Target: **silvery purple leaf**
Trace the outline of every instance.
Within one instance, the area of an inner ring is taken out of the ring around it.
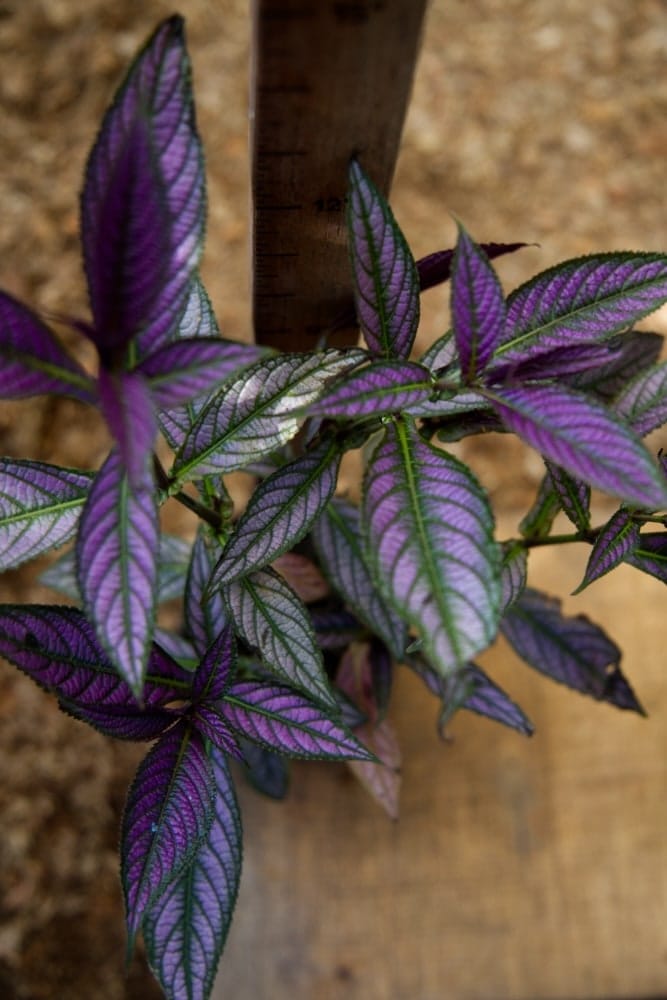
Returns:
[[[330,650],[341,649],[360,637],[364,628],[356,617],[344,609],[333,610],[319,609],[312,609],[311,614],[311,622],[316,634],[317,642],[321,649]]]
[[[372,755],[337,721],[309,699],[289,688],[244,680],[233,685],[219,706],[230,726],[238,735],[252,740],[266,747],[291,756],[342,759],[372,759]]]
[[[535,539],[546,538],[549,534],[554,521],[560,510],[560,505],[550,477],[547,472],[542,479],[538,489],[538,493],[532,506],[519,524],[519,531],[524,538]]]
[[[624,558],[636,548],[640,539],[639,527],[625,508],[620,508],[601,530],[594,544],[590,555],[582,582],[573,593],[579,593],[587,586],[616,567]]]
[[[198,338],[192,339],[180,339],[162,346],[142,360],[137,368],[149,382],[155,403],[159,408],[168,409],[180,406],[203,394],[209,393],[231,376],[257,361],[263,352],[261,348],[220,338]]]
[[[136,372],[108,372],[102,367],[98,381],[100,408],[117,443],[122,463],[133,485],[139,485],[145,480],[150,461],[151,452],[157,433],[157,425],[151,391],[144,377]]]
[[[251,785],[262,794],[274,800],[283,800],[287,795],[289,784],[289,774],[287,761],[283,756],[247,740],[242,740],[241,744],[246,766],[246,776]]]
[[[364,551],[359,509],[353,504],[343,499],[336,499],[330,503],[314,526],[312,534],[322,568],[334,588],[371,632],[380,636],[398,659],[403,655],[407,639],[407,628],[398,612],[382,597],[374,583]],[[352,622],[347,628],[343,626],[344,631],[354,626]],[[322,644],[322,637],[318,632],[318,641]]]
[[[191,70],[184,42],[183,19],[175,15],[161,24],[133,64],[104,119],[88,161],[81,204],[81,224],[85,266],[94,321],[93,337],[106,366],[116,366],[117,354],[136,336],[142,354],[152,351],[169,336],[190,291],[190,283],[199,260],[204,233],[205,193],[202,151],[196,130],[191,88]]]
[[[547,460],[545,462],[548,476],[561,508],[571,522],[579,531],[584,532],[590,527],[590,486],[571,476],[560,466]]]
[[[406,241],[386,201],[356,161],[351,161],[348,174],[349,184],[347,218],[349,245],[353,271],[356,310],[363,335],[372,353],[388,357],[409,357],[419,321],[419,278],[416,265]]]
[[[404,361],[387,360],[375,362],[335,382],[309,409],[309,414],[329,418],[341,418],[346,419],[394,412],[428,399],[433,391],[430,372],[420,365]]]
[[[50,588],[76,602],[80,604],[80,597],[77,579],[76,566],[76,559],[74,550],[69,550],[56,559],[38,578],[39,583]]]
[[[221,595],[216,591],[211,591],[205,599],[204,594],[207,590],[213,568],[219,555],[219,546],[210,536],[206,529],[200,528],[194,544],[185,589],[185,619],[187,630],[191,636],[196,650],[202,656],[226,623],[227,615]]]
[[[624,389],[614,401],[613,409],[622,415],[635,432],[642,437],[667,423],[667,361],[663,361],[636,376]]]
[[[78,582],[86,612],[104,649],[139,699],[153,632],[157,587],[157,564],[159,548],[158,514],[152,478],[149,474],[139,486],[131,486],[125,473],[118,452],[114,451],[109,456],[95,478],[81,516],[77,541]]]
[[[329,501],[335,491],[341,456],[337,441],[329,439],[275,472],[261,483],[254,492],[246,509],[236,524],[211,577],[210,588],[219,587],[266,565],[301,540]]]
[[[213,706],[209,704],[204,704],[197,707],[191,717],[193,725],[202,737],[208,740],[217,748],[229,756],[241,761],[243,760],[243,755],[237,739],[231,731],[220,712]]]
[[[506,331],[495,356],[499,364],[524,360],[558,347],[587,343],[609,338],[658,308],[667,300],[667,257],[654,253],[605,253],[569,260],[538,274],[509,295]]]
[[[33,679],[38,685],[55,694],[64,710],[108,735],[118,738],[135,740],[154,739],[175,721],[176,716],[164,708],[165,704],[178,696],[178,687],[168,678],[158,676],[146,683],[144,691],[144,708],[139,708],[131,690],[112,665],[101,648],[91,625],[79,609],[47,605],[2,605],[0,609],[0,654]]]
[[[526,549],[522,544],[509,543],[502,546],[501,584],[501,608],[503,613],[509,608],[525,589],[527,578],[527,566],[528,554]]]
[[[335,699],[325,672],[321,653],[305,606],[282,578],[270,570],[262,570],[253,573],[224,587],[221,592],[236,631],[249,646],[260,654],[263,664],[279,677],[325,705],[335,708]]]
[[[158,900],[167,886],[185,870],[206,838],[212,823],[216,798],[216,778],[211,764],[207,757],[202,738],[186,722],[181,722],[161,737],[140,764],[129,791],[122,822],[121,837],[121,879],[125,896],[126,916],[130,949],[145,914]]]
[[[618,394],[632,377],[658,361],[664,338],[656,333],[635,330],[625,332],[604,343],[615,351],[607,362],[596,369],[592,369],[582,372],[567,380],[575,387],[592,389],[595,395],[608,400]]]
[[[0,459],[0,565],[3,571],[14,567],[45,552],[60,546],[70,539],[75,531],[79,515],[92,481],[91,474],[39,462]]]
[[[456,341],[453,330],[449,330],[435,341],[423,354],[419,359],[419,363],[433,372],[438,372],[446,369],[458,362],[458,354]],[[457,376],[460,378],[460,371]]]
[[[206,651],[194,675],[192,687],[192,701],[207,702],[215,701],[223,696],[234,675],[236,667],[236,654],[232,626],[225,625]]]
[[[183,595],[191,552],[192,544],[177,536],[161,533],[160,538],[158,565],[158,600],[161,602],[179,598]]]
[[[553,385],[537,385],[511,388],[494,388],[493,403],[507,427],[573,476],[619,498],[625,502],[652,509],[658,509],[667,503],[667,486],[654,461],[637,436],[615,415],[602,404],[571,389]]]
[[[451,296],[452,324],[457,345],[461,371],[466,381],[473,380],[477,373],[485,369],[504,331],[506,308],[502,288],[486,254],[474,243],[463,227],[459,223],[457,244],[452,267]]]
[[[367,543],[366,554],[384,594],[418,630],[428,659],[444,674],[451,673],[489,645],[497,631],[500,597],[500,552],[493,538],[493,518],[487,497],[468,468],[450,455],[438,451],[421,440],[413,424],[397,422],[387,427],[385,436],[370,459],[365,477],[362,516]]]
[[[294,437],[304,420],[304,409],[318,397],[329,379],[357,365],[365,356],[363,352],[350,349],[344,352],[332,349],[311,354],[285,354],[265,360],[247,370],[216,394],[199,414],[188,432],[176,457],[173,472],[181,482],[207,473],[226,472],[241,468],[262,457],[268,455]]]
[[[425,418],[457,418],[466,416],[475,411],[480,411],[486,414],[492,414],[492,410],[487,399],[480,393],[471,389],[463,389],[457,393],[447,389],[440,394],[435,386],[429,398],[406,406],[402,411],[414,417]],[[456,372],[456,378],[460,377]]]
[[[620,668],[621,652],[602,630],[583,616],[570,617],[562,614],[559,600],[527,587],[521,596],[506,613],[501,625],[502,633],[520,657],[531,666],[555,680],[583,693],[621,708],[644,713]]]
[[[199,661],[199,658],[192,643],[181,635],[172,631],[156,626],[154,630],[154,643],[159,645],[171,657],[178,662],[193,670],[195,669]]]
[[[646,532],[640,534],[638,543],[633,551],[628,552],[624,557],[625,562],[646,573],[655,577],[663,583],[667,583],[667,532]]]
[[[442,251],[437,251],[416,261],[418,270],[421,292],[449,280],[455,250],[449,249]],[[479,245],[489,260],[514,251],[530,245],[525,243],[500,244],[496,243],[483,243]]]
[[[0,397],[17,399],[47,393],[68,395],[85,402],[94,402],[96,393],[93,381],[75,361],[65,351],[51,331],[34,312],[5,292],[0,291]]]
[[[197,272],[191,279],[188,289],[188,293],[181,313],[172,331],[172,339],[217,338],[221,335],[209,296]]]
[[[207,835],[186,870],[168,886],[156,902],[148,910],[144,919],[143,932],[149,963],[168,1000],[206,1000],[210,995],[217,966],[223,949],[235,906],[242,865],[242,834],[241,819],[230,773],[223,754],[213,749],[210,755],[216,790],[212,822]]]

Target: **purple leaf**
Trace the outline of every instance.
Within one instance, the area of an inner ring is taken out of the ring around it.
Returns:
[[[95,478],[81,516],[77,544],[78,583],[87,615],[94,624],[97,635],[104,649],[137,696],[141,697],[144,672],[153,632],[156,600],[159,541],[158,515],[152,477],[148,477],[138,486],[131,487],[115,450],[109,456]]]
[[[205,1000],[209,997],[234,910],[240,878],[242,858],[242,836],[241,819],[230,774],[223,754],[214,749],[210,755],[216,790],[213,818],[208,834],[185,871],[171,883],[146,913],[143,928],[149,963],[168,1000]]]
[[[640,534],[638,543],[633,551],[626,553],[624,557],[625,562],[667,584],[667,532],[646,532]]]
[[[187,434],[176,459],[173,471],[181,482],[207,473],[226,472],[241,468],[281,447],[296,434],[304,420],[304,409],[318,397],[329,379],[357,365],[365,356],[363,352],[351,349],[344,352],[331,350],[308,354],[285,354],[265,360],[247,370],[220,391],[199,414]]]
[[[160,537],[160,544],[158,566],[158,600],[162,602],[180,598],[183,594],[192,547],[190,543],[177,536],[162,533]]]
[[[137,336],[142,354],[154,350],[167,338],[184,305],[199,258],[204,235],[205,201],[203,162],[192,102],[190,66],[184,44],[183,19],[175,15],[161,24],[137,58],[104,119],[87,167],[81,206],[84,259],[94,320],[93,338],[107,367],[116,367],[119,352]]]
[[[409,357],[419,321],[419,278],[416,265],[405,239],[386,201],[355,160],[349,166],[349,185],[347,219],[349,244],[353,271],[356,310],[364,337],[373,354],[388,357]]]
[[[233,684],[219,707],[230,726],[238,735],[252,740],[268,748],[291,756],[342,759],[372,759],[372,755],[338,722],[307,698],[289,688],[250,681]]]
[[[400,615],[384,600],[374,583],[364,551],[359,508],[345,500],[335,499],[325,510],[313,528],[313,538],[322,568],[334,588],[369,630],[380,636],[398,659],[402,656],[406,643],[406,627]]]
[[[328,439],[271,475],[256,488],[245,511],[236,524],[212,575],[210,589],[232,581],[266,565],[302,539],[331,498],[335,490],[341,455],[338,445],[333,439]]]
[[[502,288],[486,254],[475,244],[459,223],[457,244],[452,269],[452,284],[451,301],[452,323],[460,360],[460,367],[466,381],[473,380],[477,373],[484,370],[493,355],[496,345],[503,334],[506,310]]]
[[[474,390],[463,389],[463,391],[454,393],[448,389],[440,394],[435,386],[429,399],[410,404],[404,408],[404,412],[414,417],[429,418],[442,418],[466,416],[474,411],[484,411],[493,414],[488,401],[482,394]],[[459,377],[458,371],[455,378]]]
[[[269,570],[261,570],[224,587],[222,595],[237,632],[248,645],[259,653],[265,666],[282,679],[304,691],[311,697],[330,707],[335,707],[335,700],[325,672],[321,653],[305,606],[282,578]]]
[[[503,556],[501,570],[501,606],[503,613],[508,609],[521,594],[525,588],[527,579],[527,560],[528,554],[526,548],[522,544],[508,543],[503,546]]]
[[[614,410],[622,415],[635,432],[642,437],[667,423],[667,361],[663,361],[636,376],[623,390],[613,403]]]
[[[194,669],[197,664],[199,659],[191,642],[179,634],[160,627],[156,626],[154,630],[154,642],[158,644],[176,661],[184,663]]]
[[[39,462],[0,459],[0,564],[3,571],[14,567],[45,552],[60,546],[70,539],[75,531],[80,512],[92,481],[90,474]]]
[[[162,346],[140,362],[138,369],[149,381],[156,405],[161,408],[168,409],[182,405],[201,395],[212,391],[229,377],[258,360],[262,353],[262,348],[218,338],[198,338],[192,339],[180,339]]]
[[[550,481],[559,502],[561,508],[569,519],[579,531],[584,532],[590,527],[590,487],[585,483],[573,478],[561,467],[547,460],[545,463]]]
[[[315,630],[318,646],[324,650],[333,650],[342,648],[360,637],[363,631],[363,627],[356,617],[344,609],[335,610],[313,609],[311,613],[311,621]]]
[[[226,624],[205,653],[198,667],[193,679],[192,696],[193,701],[202,702],[211,702],[221,698],[232,680],[236,667],[236,653],[232,628]]]
[[[189,284],[187,297],[180,315],[171,332],[172,339],[219,338],[220,332],[208,294],[198,274],[196,272]]]
[[[619,708],[644,713],[620,668],[621,652],[601,629],[583,616],[567,617],[562,614],[559,601],[528,587],[506,614],[501,624],[502,633],[521,658],[531,666],[555,680],[596,699],[609,702]]]
[[[38,578],[39,583],[52,589],[58,593],[67,597],[74,602],[80,603],[80,596],[77,579],[75,550],[69,550],[56,559]]]
[[[206,529],[200,528],[192,550],[191,560],[185,590],[185,621],[188,632],[192,637],[196,651],[203,656],[208,648],[225,624],[227,616],[221,595],[216,592],[210,592],[208,598],[204,599],[204,594],[208,587],[211,574],[219,553],[219,547],[210,536]]]
[[[433,372],[440,372],[447,369],[456,364],[458,369],[458,354],[456,341],[453,330],[449,330],[432,344],[419,359],[419,364]],[[460,371],[457,376],[460,380]]]
[[[363,516],[367,542],[367,554],[383,592],[419,631],[428,659],[444,674],[454,671],[495,638],[499,614],[500,588],[499,550],[493,539],[493,518],[486,496],[468,468],[457,460],[421,441],[415,428],[409,423],[392,424],[368,464],[364,486]]]
[[[286,758],[250,741],[242,740],[242,748],[247,770],[246,775],[251,785],[262,794],[274,800],[283,800],[287,795],[289,783],[289,773]]]
[[[423,291],[449,280],[455,250],[449,249],[447,250],[434,252],[420,259],[416,263],[419,276],[420,288]],[[490,260],[505,254],[510,253],[530,245],[525,243],[500,244],[496,243],[483,243],[478,245]]]
[[[430,372],[420,365],[404,361],[387,360],[375,362],[336,381],[309,409],[309,414],[332,418],[350,419],[355,417],[370,416],[399,411],[406,407],[429,399],[433,391]]]
[[[35,313],[5,292],[0,291],[0,397],[16,399],[47,393],[64,394],[89,403],[95,400],[94,382],[84,371],[65,351],[48,328]]]
[[[667,486],[651,456],[631,430],[602,404],[573,390],[554,385],[536,385],[511,388],[494,388],[493,395],[495,406],[507,427],[572,475],[628,503],[655,509],[667,504]]]
[[[0,609],[0,653],[42,687],[57,696],[64,710],[106,734],[120,739],[143,740],[154,739],[175,721],[176,716],[163,707],[170,701],[183,696],[177,684],[184,684],[185,675],[164,678],[164,671],[155,671],[155,680],[148,680],[144,689],[144,708],[139,708],[132,692],[105,655],[98,642],[91,625],[79,609],[46,605],[2,605]],[[156,650],[149,666],[162,666],[165,655]]]
[[[150,388],[143,376],[134,372],[107,372],[102,368],[99,375],[99,389],[100,407],[111,432],[117,443],[122,464],[127,471],[131,485],[139,486],[146,478],[152,448],[158,430]]]
[[[621,363],[622,349],[622,340],[618,336],[600,343],[586,343],[573,346],[564,346],[530,357],[525,362],[517,361],[508,363],[506,372],[514,381],[521,382],[544,379],[562,379],[575,384],[582,383],[595,385],[595,374],[608,369]],[[500,373],[497,367],[494,371],[494,377],[498,378]]]
[[[242,761],[243,757],[242,751],[236,738],[219,712],[209,704],[205,704],[198,707],[191,717],[194,726],[201,736],[208,740],[216,747],[227,755]]]
[[[627,331],[604,343],[612,350],[619,349],[612,354],[607,362],[598,367],[580,373],[568,380],[573,386],[583,388],[590,387],[596,395],[606,399],[612,398],[625,387],[626,383],[638,373],[649,367],[658,360],[663,342],[663,338],[660,334],[643,331]]]
[[[496,351],[495,357],[500,364],[518,361],[564,346],[594,342],[611,337],[662,305],[667,299],[667,257],[653,253],[605,253],[569,260],[539,274],[517,289],[509,296],[506,330],[502,343]]]
[[[327,582],[318,566],[305,556],[294,552],[285,552],[271,563],[271,568],[283,578],[302,601],[307,604],[323,600],[329,596],[331,592]]]
[[[216,781],[212,766],[206,755],[202,738],[187,724],[181,723],[162,736],[141,763],[129,791],[122,822],[121,839],[121,879],[125,896],[126,916],[130,949],[146,911],[158,900],[167,886],[182,873],[206,838],[212,824],[216,794]]]
[[[639,527],[625,508],[620,508],[601,530],[594,544],[590,555],[582,582],[573,593],[577,594],[590,584],[613,569],[631,552],[637,547],[640,538]]]

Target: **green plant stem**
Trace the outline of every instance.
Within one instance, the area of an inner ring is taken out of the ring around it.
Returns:
[[[218,535],[223,529],[223,518],[219,513],[203,504],[179,489],[175,494],[171,492],[173,484],[169,476],[158,458],[153,455],[156,477],[159,488],[163,490],[176,501],[193,512],[202,520],[211,526]]]

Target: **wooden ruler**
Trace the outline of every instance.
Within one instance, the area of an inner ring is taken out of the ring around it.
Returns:
[[[411,88],[426,0],[256,0],[254,8],[252,174],[253,212],[253,306],[256,341],[288,351],[312,350],[325,334],[331,346],[351,343],[357,335],[349,322],[330,332],[343,315],[349,314],[351,279],[345,233],[345,196],[348,161],[354,154],[379,188],[388,194]]]

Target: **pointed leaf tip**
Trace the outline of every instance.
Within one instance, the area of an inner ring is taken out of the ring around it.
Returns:
[[[459,353],[461,371],[466,380],[470,380],[487,366],[504,331],[506,309],[502,288],[488,257],[459,224],[457,244],[453,262],[451,307],[452,313],[452,323]]]

